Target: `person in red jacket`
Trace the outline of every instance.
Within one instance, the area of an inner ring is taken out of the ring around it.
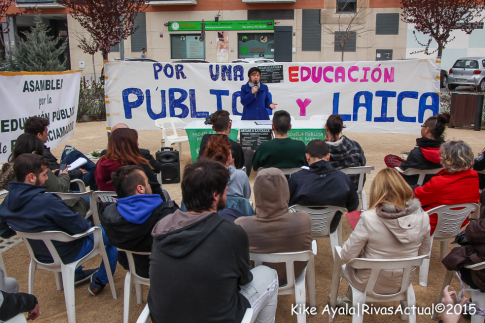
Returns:
[[[444,168],[426,184],[415,188],[414,193],[415,197],[419,199],[425,211],[443,205],[449,205],[467,203],[477,203],[479,199],[479,181],[477,172],[471,169],[474,160],[474,156],[471,147],[463,141],[459,140],[449,140],[441,146],[440,152],[441,158],[441,162]],[[437,223],[437,214],[429,214],[432,235]],[[468,224],[468,219],[466,219],[462,226]]]

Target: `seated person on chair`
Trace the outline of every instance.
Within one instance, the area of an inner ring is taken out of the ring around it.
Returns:
[[[151,234],[152,229],[158,221],[168,214],[175,212],[178,208],[174,201],[163,201],[159,194],[152,194],[150,185],[142,167],[137,165],[128,165],[120,168],[116,171],[112,173],[112,182],[117,194],[118,198],[117,202],[106,204],[100,212],[100,220],[111,245],[126,250],[136,252],[150,252],[153,241]],[[148,278],[149,264],[149,256],[141,255],[133,255],[137,274],[142,277]],[[125,252],[118,252],[118,262],[127,270],[129,269],[127,258]]]
[[[48,127],[50,123],[48,119],[37,117],[31,117],[25,121],[24,133],[30,133],[36,136],[44,143],[44,157],[49,161],[51,170],[56,170],[60,168],[60,164],[57,162],[57,158],[51,153],[50,149],[45,144],[48,139]],[[69,171],[69,175],[71,179],[82,179],[86,186],[90,186],[92,190],[96,190],[97,188],[94,178],[94,173],[97,165],[79,151],[74,149],[69,152],[62,160],[61,163],[70,165],[79,158],[85,158],[88,162],[79,169]]]
[[[221,163],[223,165],[229,170],[230,178],[227,185],[228,185],[227,196],[236,196],[248,199],[251,197],[251,188],[247,174],[243,171],[234,167],[234,161],[229,144],[225,138],[221,136],[213,136],[208,140],[204,154],[200,157],[205,157]]]
[[[342,262],[348,262],[354,258],[391,259],[408,258],[428,254],[430,250],[430,228],[428,215],[421,207],[419,200],[413,198],[413,193],[411,188],[402,177],[396,169],[386,168],[380,171],[373,180],[370,190],[370,208],[362,213],[356,227],[342,248],[341,256]],[[375,293],[388,294],[396,293],[400,290],[402,278],[402,271],[381,271],[374,289]],[[348,266],[345,270],[345,276],[351,285],[360,291],[364,292],[371,270],[358,270]],[[337,298],[337,306],[352,306],[352,295],[350,285],[346,296]],[[415,268],[411,272],[411,283],[415,274]]]
[[[246,232],[249,238],[249,250],[253,253],[274,253],[304,251],[312,249],[312,220],[309,214],[305,212],[288,213],[288,203],[290,196],[287,179],[283,174],[281,170],[274,168],[269,168],[258,171],[254,184],[255,202],[256,216],[238,218],[235,223],[241,226]],[[281,287],[286,284],[286,273],[285,264],[272,264],[267,265],[277,270]],[[306,266],[306,262],[295,262],[295,277],[299,276]]]
[[[33,295],[18,292],[19,288],[17,281],[13,278],[9,277],[5,277],[5,273],[0,266],[0,321],[6,321],[23,312],[28,312],[28,316],[27,320],[35,320],[40,314],[40,308],[36,297]]]
[[[330,115],[326,122],[325,128],[326,132],[325,142],[328,144],[330,152],[330,157],[329,161],[332,166],[337,169],[342,169],[352,167],[366,166],[366,159],[363,150],[358,142],[350,139],[343,135],[342,134],[344,126],[342,117],[337,114],[333,115]],[[356,189],[358,189],[359,181],[359,175],[348,175],[353,182]]]
[[[308,165],[305,156],[305,144],[301,141],[288,138],[287,134],[290,129],[291,131],[291,117],[289,113],[283,110],[280,110],[274,113],[272,129],[274,133],[274,139],[263,143],[259,146],[254,155],[252,160],[253,170],[258,171],[259,167],[267,168],[271,167],[280,168],[295,168]]]
[[[162,167],[161,163],[156,160],[153,156],[148,149],[145,149],[139,148],[139,152],[141,156],[147,160],[152,168],[154,173],[160,173]],[[130,129],[129,128],[126,124],[122,123],[119,123],[112,127],[111,132],[112,133],[117,129],[126,128]],[[102,156],[106,155],[108,149],[104,149],[101,153],[101,157]]]
[[[198,162],[186,165],[181,185],[183,199],[189,212],[176,211],[160,220],[155,226],[152,232],[154,240],[150,262],[150,289],[148,299],[148,305],[153,323],[170,322],[241,322],[247,308],[253,308],[255,322],[274,323],[277,304],[278,282],[276,271],[265,266],[259,266],[250,270],[248,237],[243,228],[223,219],[216,211],[225,208],[227,183],[229,179],[229,171],[219,163],[202,157]]]
[[[14,166],[16,158],[23,154],[30,154],[34,153],[40,156],[43,156],[44,146],[41,140],[35,135],[28,133],[24,133],[17,138],[14,149],[9,158],[9,162],[4,164],[0,173],[0,190],[7,189],[8,182],[15,181]],[[56,174],[48,168],[47,175],[47,179],[44,185],[47,192],[72,193],[70,190],[70,180],[67,169],[62,171],[56,170]],[[84,218],[90,207],[89,202],[81,198],[64,199],[63,202],[74,212],[79,212]]]
[[[442,205],[449,205],[467,203],[477,203],[480,197],[479,192],[479,181],[477,172],[471,169],[474,160],[474,156],[471,147],[463,141],[449,140],[442,145],[440,150],[441,160],[444,169],[440,171],[428,182],[423,186],[419,186],[414,189],[414,196],[419,200],[426,211]],[[431,235],[433,233],[437,224],[437,215],[430,212]],[[462,225],[463,227],[469,222],[467,218]]]
[[[442,168],[441,162],[440,149],[441,145],[445,142],[443,134],[446,128],[446,124],[450,121],[450,114],[446,113],[442,113],[428,118],[421,127],[421,137],[416,139],[416,147],[413,148],[409,154],[406,160],[394,155],[387,155],[384,159],[387,167],[399,167],[404,171],[409,168],[412,168],[422,170]],[[419,175],[412,175],[408,176],[404,175],[403,176],[409,185],[416,185],[419,177]],[[430,174],[425,177],[424,183],[428,182],[434,175]]]
[[[113,131],[109,139],[107,154],[101,157],[98,162],[95,173],[95,178],[100,191],[115,191],[114,187],[111,181],[111,173],[123,166],[128,165],[140,165],[143,169],[149,181],[153,194],[157,194],[164,198],[160,185],[154,172],[148,161],[140,155],[140,152],[138,146],[138,133],[135,129],[120,128],[115,131]]]
[[[485,261],[485,255],[482,250],[485,250],[485,218],[481,218],[475,221],[470,221],[469,225],[460,233],[456,239],[461,246],[454,247],[450,252],[442,261],[447,270],[454,271],[459,271],[461,276],[462,281],[473,289],[479,289],[483,294],[485,291],[485,269],[477,270],[473,270],[465,267],[465,266],[477,264]],[[464,239],[459,239],[463,234]]]
[[[15,231],[34,233],[49,231],[61,231],[71,235],[83,233],[90,228],[90,223],[80,215],[71,211],[56,194],[46,192],[43,186],[46,180],[50,164],[45,158],[36,154],[22,154],[15,160],[14,169],[17,182],[9,182],[9,193],[0,206],[0,236],[6,238],[16,235]],[[91,235],[71,242],[53,242],[61,259],[66,264],[82,258],[93,250],[95,238]],[[92,295],[98,295],[108,282],[108,279],[103,262],[98,270],[89,270],[83,271],[81,266],[76,269],[75,281],[80,282],[91,278],[91,283],[88,290]],[[42,241],[31,240],[30,244],[34,253],[39,261],[48,263],[53,261],[50,253]],[[117,250],[109,244],[103,231],[103,239],[112,272],[114,273],[117,261]]]
[[[330,157],[329,147],[323,140],[317,139],[310,142],[306,148],[306,157],[310,167],[305,167],[292,175],[288,182],[290,191],[290,206],[297,204],[304,206],[336,206],[346,208],[350,213],[359,207],[359,197],[351,179],[345,174],[339,170],[333,168],[329,161]],[[340,211],[334,218],[331,225],[331,233],[336,229],[342,215]]]
[[[243,150],[241,145],[235,141],[229,138],[231,132],[232,122],[230,118],[229,112],[224,110],[219,110],[212,114],[210,121],[212,125],[213,130],[216,131],[216,134],[222,136],[227,140],[230,145],[231,152],[234,159],[234,167],[237,169],[241,169],[245,164],[245,159]],[[208,143],[209,139],[215,135],[213,134],[205,134],[202,138],[200,146],[199,156],[203,155]]]

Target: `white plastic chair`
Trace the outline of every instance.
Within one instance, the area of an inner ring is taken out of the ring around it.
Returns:
[[[342,246],[342,219],[348,211],[346,208],[333,206],[308,206],[294,205],[289,207],[289,212],[296,212],[301,211],[306,212],[312,217],[312,239],[316,240],[326,238],[330,238],[333,257],[335,259],[335,254],[334,246]],[[337,228],[334,232],[330,233],[330,225],[336,213],[341,211],[342,215]]]
[[[27,322],[23,313],[19,313],[19,314],[12,318],[6,321],[3,322],[5,323],[27,323]]]
[[[138,318],[136,322],[137,323],[147,323],[150,317],[150,313],[148,304],[147,304]],[[253,323],[256,318],[255,316],[253,319],[253,309],[251,308],[247,308],[244,316],[241,322],[242,323]]]
[[[419,272],[419,284],[424,287],[427,287],[427,283],[431,253],[433,241],[440,241],[440,259],[443,259],[448,253],[448,246],[449,240],[454,239],[458,234],[464,221],[469,217],[472,212],[474,212],[474,216],[478,217],[480,212],[479,205],[474,203],[465,203],[467,204],[443,205],[427,211],[429,215],[436,213],[438,217],[437,224],[434,232],[430,239],[430,252],[427,259],[424,260]]]
[[[0,199],[1,199],[5,198],[8,194],[9,192],[6,190],[1,190],[0,193]]]
[[[286,177],[287,176],[291,177],[292,174],[296,172],[301,170],[302,169],[298,167],[296,168],[279,168],[283,173]],[[256,171],[258,172],[263,169],[266,169],[262,167],[261,167]]]
[[[401,167],[396,167],[395,169],[402,174],[408,176],[415,175],[419,175],[417,183],[419,185],[423,185],[424,181],[426,175],[433,175],[442,170],[443,168],[430,169],[422,170],[411,168],[406,169],[405,171],[400,168]]]
[[[85,183],[80,179],[75,179],[70,181],[71,185],[73,183],[78,184],[79,190],[82,194],[82,192],[86,192],[87,191],[86,188]]]
[[[75,302],[75,270],[83,263],[97,255],[101,255],[103,259],[113,298],[116,299],[116,292],[108,258],[105,250],[105,246],[103,242],[102,231],[101,227],[91,227],[88,231],[78,234],[72,236],[60,231],[48,231],[36,233],[17,232],[18,235],[23,238],[29,252],[31,259],[29,270],[29,282],[28,293],[34,295],[35,271],[39,269],[55,272],[57,289],[61,290],[64,285],[64,291],[68,321],[70,323],[76,323]],[[53,244],[53,241],[66,242],[71,242],[89,236],[92,233],[94,237],[94,246],[91,252],[81,259],[67,264],[63,263],[56,249]],[[28,239],[35,240],[40,240],[44,242],[53,260],[53,263],[42,263],[36,259]]]
[[[100,202],[105,203],[112,202],[116,202],[117,200],[117,193],[114,191],[92,191],[92,196],[90,199],[90,212],[92,212],[92,214],[93,220],[96,226],[102,225],[100,223],[99,216],[98,207],[97,203]]]
[[[179,118],[163,118],[155,120],[155,126],[162,129],[163,140],[165,140],[165,146],[170,147],[174,143],[178,143],[178,149],[180,153],[180,158],[182,154],[182,142],[188,141],[188,136],[179,136],[176,129],[175,124],[179,124],[188,125],[188,124],[184,122]],[[170,123],[174,134],[170,136],[167,136],[166,131],[167,127],[164,126],[165,123]]]
[[[118,252],[125,252],[127,257],[129,268],[127,272],[125,277],[124,290],[124,305],[123,322],[128,323],[129,321],[130,310],[131,296],[131,289],[132,285],[135,285],[136,296],[137,300],[137,305],[142,303],[142,285],[150,286],[150,278],[144,278],[136,274],[135,266],[134,261],[133,254],[140,255],[150,255],[152,252],[135,252],[122,249],[118,248]]]
[[[85,196],[88,196],[90,200],[90,208],[86,214],[85,219],[89,218],[93,213],[92,205],[91,201],[93,198],[92,194],[93,194],[92,190],[87,192],[75,193],[65,193],[55,192],[54,194],[58,195],[63,200],[70,199],[81,198]],[[93,215],[93,221],[95,226],[100,226],[99,216],[95,218]]]
[[[337,246],[335,252],[336,256],[334,266],[331,291],[330,304],[331,309],[336,309],[337,295],[341,278],[348,267],[361,270],[370,268],[371,272],[366,287],[365,291],[361,292],[349,283],[349,285],[352,290],[352,305],[357,309],[356,314],[352,316],[352,323],[359,323],[363,322],[363,315],[362,306],[367,302],[384,302],[401,301],[402,308],[416,306],[416,302],[414,290],[411,281],[409,280],[411,271],[413,267],[420,266],[426,255],[416,257],[400,259],[377,259],[355,258],[342,267],[341,255],[342,249]],[[396,293],[392,294],[380,294],[373,292],[381,270],[399,270],[402,269],[403,273],[400,290]],[[416,323],[416,313],[412,311],[408,318],[409,322]],[[329,323],[333,322],[333,317],[329,314]],[[405,320],[405,315],[401,315],[401,319]]]
[[[357,167],[352,167],[340,169],[340,171],[348,175],[359,175],[359,182],[357,190],[358,195],[361,200],[362,210],[367,210],[368,205],[367,204],[367,199],[365,191],[363,188],[364,184],[364,174],[369,174],[376,168],[373,166],[361,166]]]
[[[295,304],[301,305],[304,309],[306,303],[305,280],[307,281],[310,307],[316,307],[315,284],[314,254],[316,256],[316,243],[314,240],[312,244],[313,250],[297,252],[278,253],[266,254],[250,253],[250,260],[254,261],[255,267],[262,265],[265,263],[285,263],[286,267],[286,274],[287,284],[278,288],[278,295],[284,295],[295,294]],[[295,277],[294,268],[294,261],[303,262],[308,262],[306,267],[300,275],[299,277]],[[297,314],[297,322],[302,323],[306,322],[306,314]]]
[[[478,290],[473,289],[467,285],[463,282],[471,298],[471,302],[481,309],[485,309],[485,293],[483,293]],[[441,303],[443,298],[443,291],[451,282],[454,275],[458,280],[460,280],[456,272],[447,270],[445,276],[438,300],[436,303],[437,304]],[[465,268],[470,269],[475,271],[485,269],[485,262],[481,262],[476,264],[465,266]],[[471,323],[483,323],[485,318],[477,313],[471,316]],[[434,312],[431,318],[434,320],[437,318],[437,312]]]

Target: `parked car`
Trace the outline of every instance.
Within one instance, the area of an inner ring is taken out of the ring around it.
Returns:
[[[485,91],[485,57],[465,57],[457,60],[453,66],[449,71],[448,80],[448,90],[454,90],[458,86],[474,86],[477,90],[481,91]]]
[[[440,78],[440,88],[447,88],[448,84],[448,74],[446,70],[441,69]]]
[[[135,61],[152,62],[157,62],[157,61],[152,59],[146,58],[130,57],[128,57],[123,60],[125,61]],[[118,58],[114,59],[117,60],[121,60]]]
[[[174,61],[171,63],[209,63],[209,62],[204,60],[190,59],[185,59],[187,60],[182,60]]]
[[[274,60],[265,58],[246,58],[242,59],[238,59],[231,62],[233,63],[272,63],[270,64],[275,63]]]

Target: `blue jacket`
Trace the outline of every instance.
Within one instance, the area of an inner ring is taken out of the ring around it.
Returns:
[[[251,88],[248,83],[244,84],[241,88],[241,93],[240,98],[242,103],[244,107],[243,111],[242,120],[269,120],[269,116],[267,110],[272,102],[269,93],[268,86],[260,82],[260,87],[257,93],[257,98],[255,98],[253,93],[251,93]]]
[[[13,235],[12,230],[31,233],[47,231],[62,231],[72,235],[87,231],[90,227],[90,222],[77,213],[72,212],[63,202],[60,197],[52,193],[46,193],[45,188],[38,186],[17,182],[9,182],[9,193],[3,202],[0,206],[0,236],[5,237]],[[66,243],[58,242],[53,242],[63,262],[67,263],[72,261],[79,253],[83,244],[83,238],[75,241]],[[48,250],[42,241],[31,240],[30,243],[37,259],[42,262],[53,262]]]

